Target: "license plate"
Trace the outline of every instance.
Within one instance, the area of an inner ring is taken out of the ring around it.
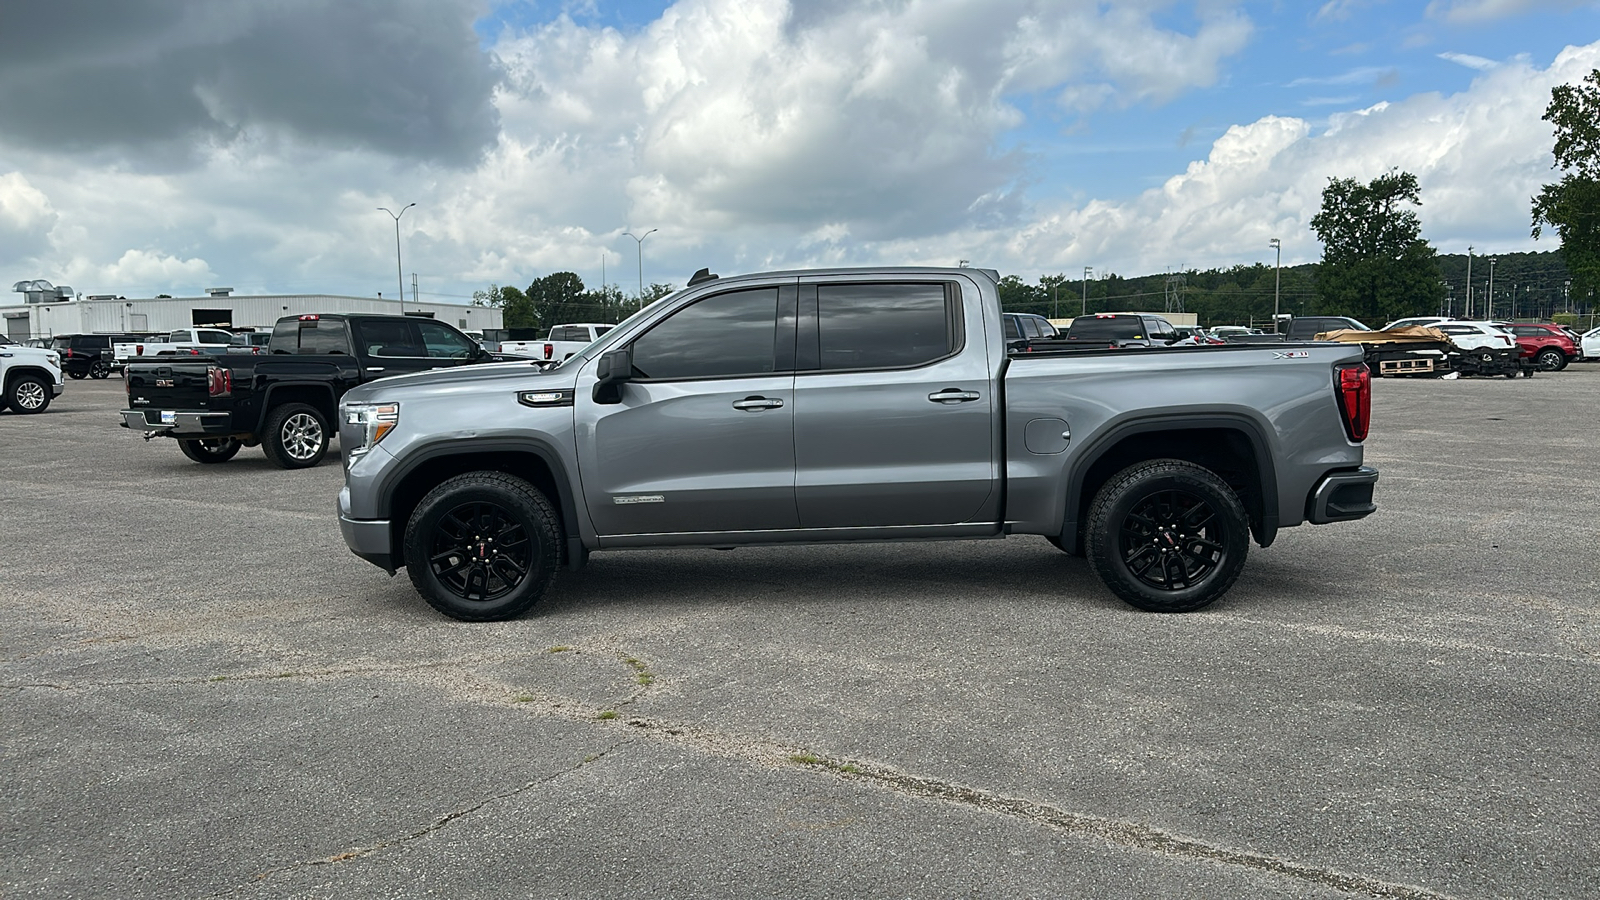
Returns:
[[[164,410],[160,412],[160,422],[164,425],[175,424],[176,420],[176,415],[175,411],[170,411]]]

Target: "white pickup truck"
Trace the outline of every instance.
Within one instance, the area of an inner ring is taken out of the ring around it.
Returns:
[[[236,346],[233,334],[225,330],[212,328],[187,328],[174,331],[162,338],[158,337],[145,341],[113,344],[113,353],[116,365],[121,366],[131,359],[167,355],[194,355],[229,352],[230,346]]]
[[[562,361],[576,353],[613,328],[613,324],[599,323],[579,323],[554,326],[544,340],[509,340],[500,342],[500,352],[521,355],[549,361]]]

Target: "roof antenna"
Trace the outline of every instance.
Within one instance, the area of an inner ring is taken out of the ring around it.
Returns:
[[[692,287],[702,283],[718,279],[718,275],[709,272],[709,268],[700,268],[689,280],[687,286]]]

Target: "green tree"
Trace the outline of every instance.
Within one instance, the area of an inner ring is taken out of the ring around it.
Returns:
[[[1420,218],[1406,205],[1421,206],[1416,176],[1395,169],[1364,185],[1356,180],[1331,178],[1323,192],[1321,210],[1310,222],[1325,247],[1317,275],[1317,289],[1323,308],[1379,325],[1391,319],[1436,309],[1443,294],[1435,250],[1420,237]]]
[[[648,305],[678,290],[673,284],[652,283],[645,290],[639,302],[640,306]]]
[[[571,272],[555,272],[531,282],[526,293],[533,320],[532,326],[540,332],[544,332],[556,325],[585,320],[585,287],[580,277]]]
[[[1023,281],[1018,275],[1006,275],[998,283],[998,291],[1002,309],[1011,312],[1039,312],[1040,292],[1038,288]]]
[[[1544,225],[1552,225],[1561,240],[1561,252],[1572,279],[1572,297],[1587,299],[1600,287],[1600,117],[1600,69],[1594,70],[1577,85],[1559,85],[1552,89],[1552,98],[1542,118],[1555,126],[1554,167],[1564,172],[1559,182],[1544,185],[1532,204],[1532,237],[1540,239]]]

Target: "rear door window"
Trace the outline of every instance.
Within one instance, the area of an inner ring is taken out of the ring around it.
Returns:
[[[469,338],[446,325],[437,322],[424,320],[415,323],[420,333],[426,357],[435,358],[458,359],[470,359],[477,355],[478,346]]]
[[[1143,321],[1139,316],[1106,316],[1080,317],[1074,320],[1068,331],[1068,338],[1072,340],[1081,340],[1102,341],[1143,339],[1145,337]]]
[[[951,355],[959,346],[956,312],[958,308],[952,289],[941,283],[881,284],[818,284],[816,318],[820,368],[826,370],[897,368],[920,366]]]
[[[354,325],[365,354],[370,357],[410,358],[423,357],[427,355],[423,342],[414,322],[397,320],[378,320],[356,319]]]
[[[348,355],[350,351],[342,320],[321,319],[300,322],[298,353],[310,355],[324,355],[333,354]]]

